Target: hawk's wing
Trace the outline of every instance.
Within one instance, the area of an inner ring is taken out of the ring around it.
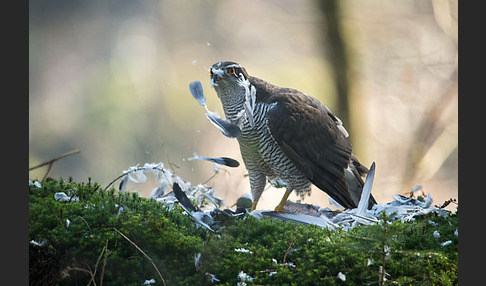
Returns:
[[[353,201],[349,192],[345,175],[345,170],[349,165],[352,152],[351,144],[342,130],[341,122],[329,110],[316,99],[293,89],[280,89],[282,90],[273,96],[270,101],[271,107],[268,113],[268,127],[273,138],[289,158],[308,178],[312,183],[325,192],[345,208],[354,208],[358,206]]]

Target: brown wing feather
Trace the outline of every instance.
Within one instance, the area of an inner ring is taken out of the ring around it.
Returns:
[[[276,93],[270,100],[273,107],[268,111],[268,127],[273,137],[292,162],[306,175],[313,184],[330,195],[333,199],[346,208],[355,208],[356,205],[351,198],[345,177],[344,172],[350,162],[352,150],[350,142],[338,128],[330,111],[314,98],[295,90],[283,89],[281,93]]]

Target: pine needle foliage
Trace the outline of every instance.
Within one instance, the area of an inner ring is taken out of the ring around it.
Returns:
[[[242,285],[339,285],[457,285],[458,279],[458,211],[445,216],[432,213],[409,222],[402,222],[384,214],[378,224],[333,230],[270,219],[257,219],[249,215],[233,221],[229,221],[215,234],[196,226],[178,205],[169,207],[152,199],[141,198],[135,193],[117,193],[114,189],[104,190],[100,185],[89,180],[85,183],[50,179],[37,184],[29,184],[29,272],[31,285],[142,285],[146,280],[155,279],[154,285]],[[162,281],[150,261],[131,243],[121,236],[116,230],[124,234],[148,256],[163,276]],[[54,193],[64,192],[72,200],[63,202],[56,200]]]

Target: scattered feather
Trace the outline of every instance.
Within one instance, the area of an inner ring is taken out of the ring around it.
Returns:
[[[222,132],[225,136],[230,138],[234,138],[238,137],[241,133],[241,131],[240,127],[234,124],[233,124],[226,120],[219,117],[216,113],[208,111],[206,115],[207,118]]]
[[[40,182],[38,181],[32,182],[34,181],[29,180],[29,186],[33,185],[34,186],[37,188],[41,188],[42,186]]]
[[[342,206],[336,201],[331,197],[329,195],[329,203],[333,206],[334,206],[338,208],[342,208]]]
[[[118,210],[118,212],[116,216],[117,220],[121,214],[127,209],[129,208],[127,207],[123,208],[125,207],[120,207]]]
[[[140,183],[142,181],[140,181],[131,174],[128,174],[127,176],[129,181],[136,183]]]
[[[427,197],[425,199],[425,203],[424,208],[428,208],[430,207],[433,200],[431,194],[429,193],[427,193]]]
[[[306,225],[311,225],[311,224],[319,226],[323,228],[329,228],[334,229],[338,227],[331,220],[324,216],[318,218],[310,215],[295,213],[268,211],[255,210],[249,214],[258,218],[263,216],[268,217],[279,219],[284,221],[288,221],[292,222],[299,223]]]
[[[253,111],[252,113],[251,109],[247,103],[247,101],[244,105],[244,109],[249,123],[251,127],[254,127],[254,122]]]
[[[443,246],[443,247],[448,245],[452,243],[452,242],[453,241],[449,240],[447,241],[446,241],[442,243],[441,242],[441,246]]]
[[[125,192],[127,184],[128,176],[127,178],[126,176],[122,178],[122,181],[121,179],[119,185],[119,189],[121,192]]]
[[[241,271],[238,275],[238,280],[242,282],[246,282],[246,281],[250,282],[255,279],[243,271]]]
[[[382,265],[379,266],[379,271],[378,275],[379,279],[379,284],[382,285],[383,285],[383,282],[387,281],[387,280],[386,276],[389,275],[386,271],[385,272]],[[382,280],[384,281],[381,281]]]
[[[151,193],[150,198],[152,198],[156,199],[163,196],[165,193],[165,192],[169,190],[170,186],[169,182],[166,180],[162,180],[158,186],[154,188],[152,192]]]
[[[199,156],[196,152],[194,152],[194,156],[190,158],[188,158],[189,161],[194,160],[204,160],[223,165],[230,167],[237,167],[240,165],[238,161],[231,158],[225,157],[219,157],[215,158],[203,156]]]
[[[54,194],[55,200],[59,201],[64,202],[69,200],[69,197],[63,192],[58,192]]]
[[[365,183],[363,187],[359,203],[356,211],[356,215],[362,216],[364,213],[368,208],[370,195],[371,195],[371,191],[374,179],[375,169],[375,162],[373,162],[367,174]]]
[[[79,201],[79,198],[76,196],[69,196],[65,194],[67,193],[62,192],[58,192],[54,194],[55,200],[62,202],[74,202]]]
[[[279,178],[268,178],[269,183],[274,187],[277,188],[282,188],[287,187],[287,183],[283,180]]]
[[[339,272],[337,276],[337,278],[343,281],[346,281],[346,276],[341,272]]]
[[[204,213],[198,208],[195,207],[184,192],[183,192],[178,183],[173,183],[173,190],[177,199],[180,203],[179,205],[188,213],[195,222],[211,231],[214,231],[209,225],[211,218],[208,214]]]
[[[415,186],[413,189],[412,187],[411,194],[412,194],[418,191],[423,189],[422,185],[419,185]]]
[[[295,268],[296,266],[294,263],[290,262],[285,262],[287,263],[283,263],[279,264],[279,265],[287,267],[291,267]]]
[[[440,224],[431,220],[428,220],[427,223],[433,226],[437,226]]]
[[[241,132],[241,128],[239,126],[219,117],[216,113],[210,111],[206,104],[206,98],[204,95],[202,86],[200,81],[194,81],[189,84],[189,88],[192,95],[198,102],[200,105],[205,107],[206,111],[206,116],[210,121],[214,125],[226,136],[230,138],[234,138],[238,136]],[[220,69],[213,69],[214,76],[219,76],[225,73]],[[216,85],[211,78],[211,86]]]
[[[174,183],[173,186],[173,190],[176,197],[180,203],[184,208],[186,210],[190,212],[193,212],[200,211],[200,209],[195,207],[184,192],[183,192],[178,183]]]
[[[194,81],[189,84],[189,88],[191,93],[201,106],[206,106],[206,97],[204,96],[203,89],[202,85],[200,81]]]
[[[200,271],[201,269],[201,254],[200,252],[194,255],[194,262],[196,270],[196,271]]]
[[[144,182],[146,181],[146,177],[144,173],[143,169],[139,170],[138,170],[135,172],[130,173],[127,175],[129,180],[135,183],[139,183]]]
[[[41,240],[43,241],[37,242],[33,240],[30,241],[30,245],[31,244],[38,247],[44,247],[46,245],[47,241],[46,239]]]
[[[149,280],[145,280],[143,284],[141,285],[146,285],[155,284],[156,282],[156,280],[155,279],[151,279]]]
[[[249,123],[251,127],[254,127],[254,120],[253,113],[256,103],[256,90],[254,86],[252,86],[248,79],[245,78],[243,74],[240,73],[238,81],[238,84],[245,89],[245,98],[244,109]]]
[[[220,279],[216,278],[216,276],[215,275],[208,272],[204,273],[207,275],[211,283],[220,282]]]
[[[244,253],[248,253],[253,254],[253,252],[247,249],[243,248],[238,248],[233,250],[236,252]]]
[[[436,229],[433,233],[433,236],[436,238],[440,238],[441,235],[440,234]]]

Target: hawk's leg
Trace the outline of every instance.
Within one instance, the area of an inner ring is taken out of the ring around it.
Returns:
[[[284,195],[283,196],[280,202],[274,210],[275,211],[282,211],[287,200],[293,189],[294,188],[288,187],[287,188]]]
[[[249,171],[249,176],[251,191],[253,199],[251,210],[252,211],[256,209],[258,202],[264,190],[264,188],[266,184],[266,176],[259,172]]]

